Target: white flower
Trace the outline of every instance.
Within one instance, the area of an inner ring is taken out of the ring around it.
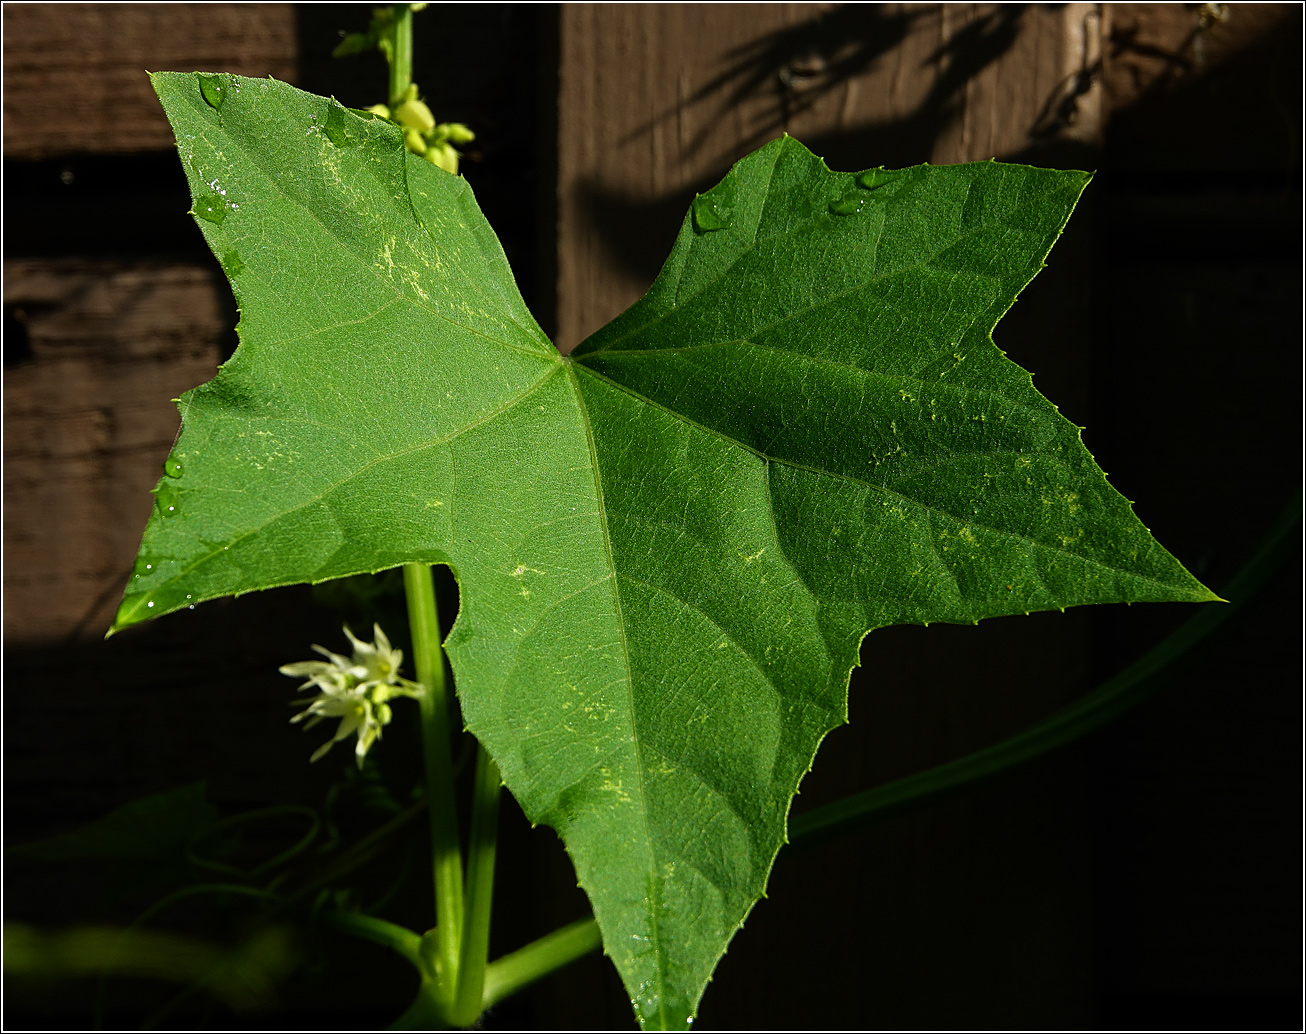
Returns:
[[[357,732],[356,757],[361,768],[366,754],[392,716],[388,700],[396,696],[419,697],[423,691],[421,685],[401,677],[398,673],[403,657],[402,651],[392,648],[380,625],[374,625],[374,642],[359,641],[346,625],[344,631],[353,646],[353,657],[347,658],[316,645],[312,648],[330,660],[298,662],[281,666],[280,672],[288,676],[308,679],[299,687],[301,691],[314,685],[319,691],[304,710],[292,718],[292,723],[307,719],[306,730],[329,718],[341,718],[333,737],[313,754],[310,760],[315,761],[326,754],[332,745]]]

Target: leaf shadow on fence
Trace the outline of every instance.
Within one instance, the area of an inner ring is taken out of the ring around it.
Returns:
[[[877,5],[856,5],[831,11],[802,24],[772,33],[729,52],[727,67],[684,100],[636,127],[620,141],[626,145],[689,110],[698,109],[694,118],[706,127],[694,136],[687,149],[688,156],[699,155],[731,110],[762,100],[762,113],[747,135],[736,141],[727,158],[691,185],[654,198],[611,190],[593,178],[583,179],[574,189],[586,222],[586,232],[599,238],[612,259],[628,272],[651,282],[656,275],[692,198],[719,180],[734,160],[784,131],[797,117],[889,57],[933,8],[888,13]],[[1009,5],[979,17],[960,28],[933,50],[925,63],[939,70],[925,98],[909,114],[872,125],[804,136],[804,142],[834,169],[863,168],[867,154],[886,167],[903,167],[928,161],[936,140],[961,117],[963,91],[970,80],[1002,58],[1017,40],[1028,5]]]

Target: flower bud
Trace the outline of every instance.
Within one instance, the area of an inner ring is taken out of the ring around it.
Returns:
[[[446,142],[438,142],[431,145],[425,153],[426,160],[447,172],[456,175],[458,170],[458,152],[454,150],[452,146]]]
[[[423,101],[416,99],[409,99],[394,110],[393,117],[402,126],[419,130],[423,133],[431,133],[435,128],[435,120],[429,108]]]
[[[472,142],[475,138],[475,134],[467,125],[460,123],[443,123],[440,127],[445,129],[446,138],[456,145]]]
[[[408,150],[420,156],[428,153],[427,145],[420,132],[416,129],[409,128],[404,131],[405,144]]]

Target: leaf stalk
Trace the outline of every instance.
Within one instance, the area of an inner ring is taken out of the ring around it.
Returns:
[[[452,1008],[461,949],[464,902],[463,891],[463,870],[453,789],[451,747],[450,704],[432,575],[429,564],[411,563],[403,565],[404,579],[416,670],[425,691],[419,701],[437,919],[437,962],[442,1006]]]
[[[481,1008],[487,1009],[539,979],[601,947],[601,936],[596,920],[586,917],[561,928],[491,963],[486,969]]]
[[[478,750],[468,851],[467,882],[461,952],[458,970],[458,985],[451,1020],[456,1026],[470,1026],[482,1012],[483,990],[487,966],[501,781],[499,769],[482,745]]]
[[[426,978],[430,977],[430,969],[421,950],[422,937],[407,928],[371,915],[335,910],[328,910],[321,913],[323,921],[337,929],[391,949],[411,963]]]

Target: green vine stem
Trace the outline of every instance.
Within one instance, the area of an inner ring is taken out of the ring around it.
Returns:
[[[458,969],[458,988],[450,1020],[457,1026],[470,1026],[482,1012],[483,988],[487,965],[501,781],[499,769],[482,746],[478,751],[468,851],[467,885],[461,953]]]
[[[392,104],[402,97],[412,80],[412,59],[413,51],[412,18],[413,13],[411,5],[406,3],[392,6],[394,17],[394,31],[393,48],[389,65],[389,99]]]
[[[432,978],[433,974],[426,958],[421,949],[422,938],[407,928],[370,915],[336,910],[327,910],[319,913],[322,922],[342,932],[348,933],[392,949],[412,964],[422,976],[424,980]]]
[[[401,1016],[388,1029],[399,1031],[426,1031],[447,1029],[448,1025],[444,1015],[436,1004],[436,997],[434,993],[435,980],[423,981],[413,1001]]]
[[[463,873],[453,789],[451,753],[450,705],[431,569],[427,564],[409,563],[403,569],[417,678],[425,689],[420,702],[426,790],[432,852],[433,876],[437,916],[437,968],[442,1007],[451,1007],[456,989],[463,917]]]
[[[384,849],[387,840],[406,824],[414,819],[426,809],[426,800],[421,800],[387,821],[347,849],[292,895],[288,899],[296,902],[312,897],[315,893],[365,864]]]
[[[602,946],[601,934],[595,920],[587,918],[569,924],[491,963],[486,969],[481,1007],[487,1009],[543,977]]]
[[[186,859],[198,868],[251,879],[291,860],[309,847],[321,829],[321,822],[317,812],[313,809],[302,805],[282,805],[245,812],[217,822],[192,838],[186,848]],[[268,818],[288,814],[304,816],[310,821],[307,832],[291,847],[247,870],[203,857],[198,851],[198,845],[215,834]]]

